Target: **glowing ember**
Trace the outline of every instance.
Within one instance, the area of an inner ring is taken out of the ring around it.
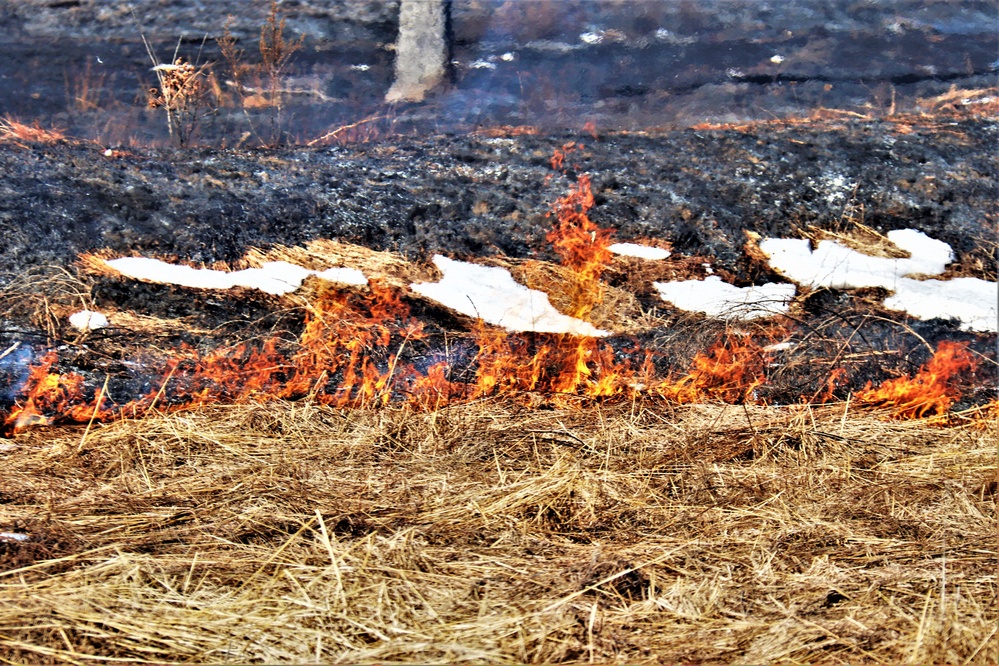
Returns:
[[[977,365],[966,344],[944,341],[939,343],[935,354],[913,377],[905,376],[886,381],[874,390],[870,383],[855,396],[859,403],[879,407],[891,408],[897,418],[922,418],[946,412],[960,396],[958,381],[962,373],[973,371]]]

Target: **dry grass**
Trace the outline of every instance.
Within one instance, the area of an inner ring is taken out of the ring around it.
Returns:
[[[493,400],[422,414],[393,409],[342,412],[301,402],[219,407],[100,426],[30,431],[0,453],[0,532],[28,534],[26,542],[0,536],[0,660],[11,663],[318,662],[449,662],[926,663],[989,664],[999,660],[996,600],[995,472],[999,421],[958,419],[943,428],[920,422],[890,423],[837,406],[822,408],[671,407],[657,403],[591,404],[565,410],[525,410]]]
[[[65,140],[65,134],[59,129],[44,129],[36,122],[31,125],[24,124],[9,116],[5,116],[0,119],[0,142],[10,142],[26,148],[25,144],[52,144]]]

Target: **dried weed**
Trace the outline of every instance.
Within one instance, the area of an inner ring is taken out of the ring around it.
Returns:
[[[401,410],[339,411],[302,402],[216,407],[101,426],[30,431],[2,454],[0,529],[28,539],[0,538],[0,657],[9,662],[89,663],[96,659],[166,662],[538,662],[996,663],[995,498],[981,491],[996,472],[995,419],[941,427],[845,415],[843,406],[774,408],[699,405],[682,408],[639,402],[561,410],[525,410],[504,402],[488,401],[419,414]]]

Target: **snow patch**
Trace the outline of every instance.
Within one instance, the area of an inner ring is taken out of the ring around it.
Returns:
[[[900,310],[920,319],[945,318],[955,318],[961,321],[961,330],[984,332],[996,332],[999,327],[999,284],[978,279],[965,277],[946,280],[915,280],[907,278],[901,279],[896,286],[895,293],[884,301],[885,308]]]
[[[683,310],[701,312],[713,317],[740,319],[751,319],[772,316],[786,313],[796,291],[795,285],[770,283],[760,286],[738,287],[724,282],[718,275],[711,275],[702,280],[691,280],[662,283],[654,282],[654,286],[659,292],[662,299]]]
[[[316,271],[283,261],[265,263],[260,267],[231,272],[209,269],[198,269],[184,265],[178,265],[143,257],[127,257],[105,261],[109,266],[127,277],[159,283],[204,289],[230,289],[238,286],[256,289],[272,295],[282,295],[296,291],[308,277],[313,275],[329,281],[353,285],[367,285],[367,279],[360,270],[340,267]]]
[[[642,258],[652,260],[661,260],[669,257],[671,253],[667,250],[661,248],[630,243],[616,243],[607,247],[611,252],[618,255]]]
[[[16,541],[21,542],[28,541],[31,537],[27,534],[12,532],[0,532],[0,540]]]
[[[441,282],[411,284],[413,291],[461,313],[514,332],[568,333],[583,336],[598,337],[607,336],[608,332],[598,329],[589,323],[560,313],[551,305],[547,294],[517,283],[506,269],[463,262],[436,255],[432,260],[443,275]]]
[[[96,330],[109,326],[109,321],[105,315],[101,313],[87,310],[83,310],[75,313],[68,318],[69,323],[75,328],[81,331]]]
[[[812,288],[828,287],[840,289],[878,287],[895,292],[883,302],[886,308],[903,311],[919,319],[952,318],[960,319],[962,331],[996,332],[999,328],[999,284],[975,278],[935,279],[918,280],[908,276],[921,275],[940,275],[955,257],[949,245],[912,229],[890,231],[886,236],[898,247],[910,253],[911,257],[898,259],[869,256],[830,240],[820,241],[813,252],[807,240],[793,239],[765,239],[758,246],[770,259],[770,265],[794,282]]]
[[[887,237],[898,247],[909,252],[912,257],[898,259],[866,255],[845,246],[836,241],[822,240],[812,252],[807,239],[764,239],[758,246],[770,259],[769,265],[793,281],[808,287],[850,288],[877,287],[894,290],[901,277],[914,274],[937,275],[955,258],[949,245],[915,230],[906,229],[888,232]]]

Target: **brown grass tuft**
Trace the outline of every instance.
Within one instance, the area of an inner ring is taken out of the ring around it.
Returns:
[[[420,415],[396,409],[343,412],[302,402],[213,408],[100,426],[29,431],[0,452],[0,660],[16,663],[171,662],[447,662],[950,663],[987,664],[999,661],[995,571],[995,496],[985,491],[996,472],[995,419],[930,429],[920,422],[886,423],[843,407],[751,408],[703,405],[684,408],[640,402],[535,412],[490,400]]]
[[[5,141],[17,144],[22,146],[26,143],[52,144],[65,140],[65,133],[58,129],[42,129],[37,121],[31,125],[27,125],[16,120],[8,115],[0,119],[0,142]]]

